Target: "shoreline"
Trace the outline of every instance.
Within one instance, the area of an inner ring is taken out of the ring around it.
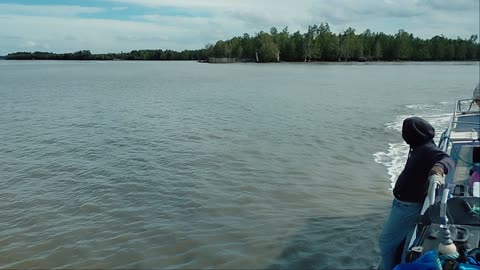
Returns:
[[[9,59],[0,57],[0,61],[18,61],[27,62],[29,61],[34,62],[38,61],[43,62],[53,61],[64,62],[195,62],[205,64],[330,64],[353,63],[366,63],[364,64],[373,63],[415,63],[413,62],[422,63],[436,63],[459,62],[469,63],[476,62],[480,62],[480,59],[472,60],[454,60],[456,59],[448,60],[381,60],[359,61],[352,60],[344,61],[289,61],[267,62],[243,61],[219,62],[209,62],[206,60],[185,60],[181,59],[163,60],[151,60],[129,59],[107,60],[103,59],[87,59],[83,60],[79,59]]]

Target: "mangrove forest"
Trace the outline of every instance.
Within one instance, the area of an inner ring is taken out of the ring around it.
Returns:
[[[332,32],[328,23],[322,23],[318,25],[309,26],[305,34],[298,31],[290,33],[287,26],[280,31],[273,27],[267,32],[261,31],[253,36],[247,33],[242,36],[234,37],[228,40],[220,40],[213,44],[207,44],[204,49],[179,51],[169,50],[134,50],[130,52],[94,54],[87,50],[70,53],[30,52],[19,52],[8,54],[5,58],[9,60],[139,60],[195,60],[207,62],[302,62],[325,61],[480,61],[480,44],[476,33],[467,39],[458,38],[454,39],[448,38],[442,35],[436,35],[429,39],[422,39],[401,29],[394,35],[367,30],[361,33],[356,33],[355,29],[349,28],[339,33]]]

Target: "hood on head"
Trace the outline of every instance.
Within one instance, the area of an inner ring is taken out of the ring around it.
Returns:
[[[402,132],[402,136],[406,143],[413,147],[422,145],[430,141],[434,138],[435,134],[435,129],[425,120],[419,117],[410,117],[405,119],[403,123]]]

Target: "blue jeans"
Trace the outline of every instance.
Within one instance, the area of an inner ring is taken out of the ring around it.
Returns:
[[[403,202],[394,198],[390,214],[385,224],[379,240],[382,260],[380,269],[385,270],[391,270],[399,263],[396,259],[397,250],[404,239],[406,239],[410,232],[414,229],[417,219],[420,214],[423,205],[419,203],[415,203]],[[407,246],[408,242],[404,245]]]

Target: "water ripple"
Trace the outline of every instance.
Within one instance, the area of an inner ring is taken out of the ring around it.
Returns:
[[[385,130],[385,125],[415,109],[430,108],[432,94],[404,93],[420,82],[439,83],[431,86],[438,97],[451,97],[451,81],[463,83],[478,73],[477,66],[456,65],[444,76],[430,80],[428,76],[437,72],[421,72],[409,76],[409,88],[385,89],[384,85],[396,85],[384,78],[403,78],[398,73],[405,66],[371,65],[360,69],[339,65],[204,65],[188,62],[154,63],[148,62],[110,63],[76,62],[34,62],[0,64],[0,198],[0,268],[129,269],[239,269],[297,269],[366,268],[378,260],[377,236],[390,199],[387,170],[374,161],[373,153],[385,151],[401,139],[394,128]],[[426,104],[409,108],[397,103],[411,96],[411,104]],[[437,69],[436,65],[426,65],[422,69]],[[398,87],[405,81],[398,79]]]

